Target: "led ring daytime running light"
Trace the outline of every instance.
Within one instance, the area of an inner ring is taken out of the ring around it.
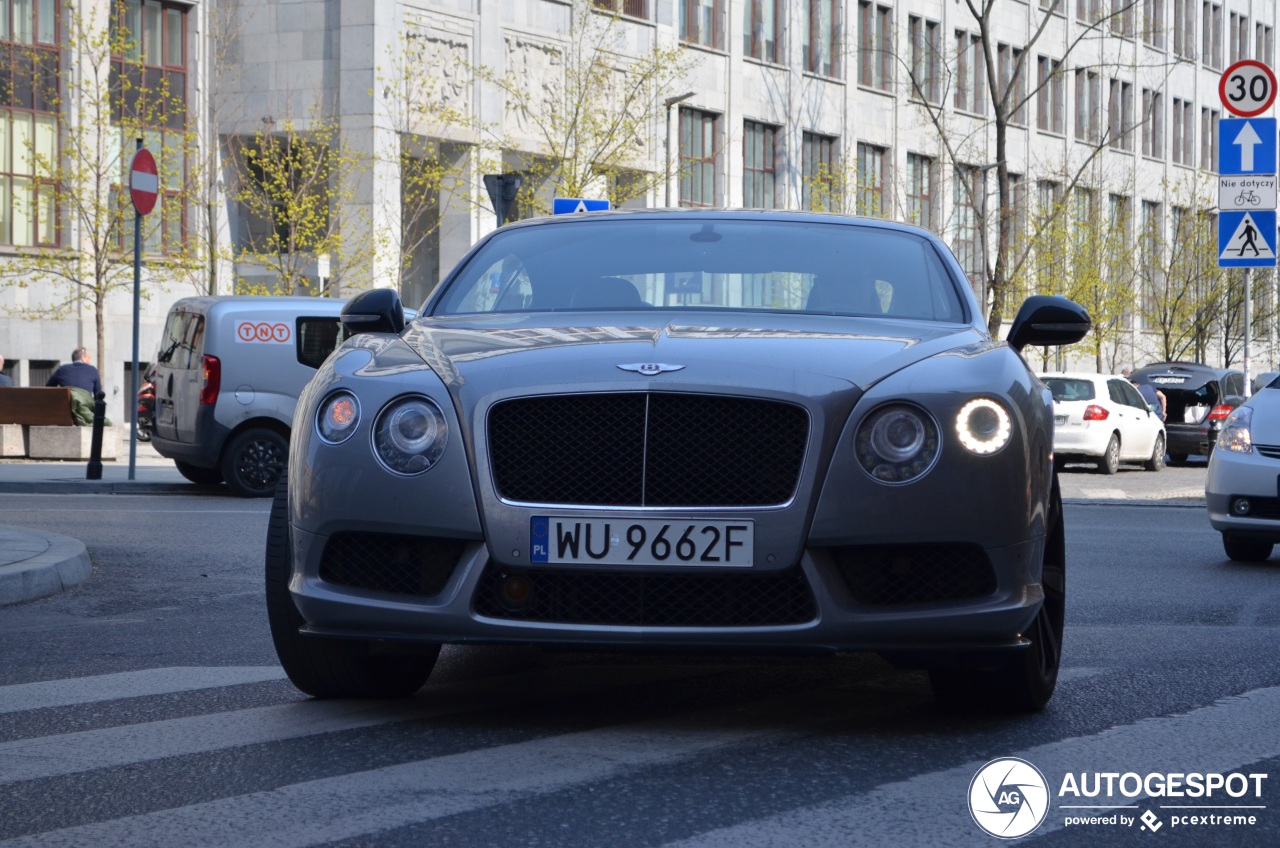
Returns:
[[[1012,430],[1010,417],[1004,408],[995,401],[985,398],[977,398],[966,403],[959,411],[956,418],[956,432],[959,440],[966,449],[977,455],[991,455],[1001,450],[1009,442]]]

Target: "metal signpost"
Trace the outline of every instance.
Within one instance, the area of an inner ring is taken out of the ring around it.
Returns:
[[[1226,109],[1240,118],[1219,120],[1218,267],[1244,269],[1244,332],[1243,369],[1246,395],[1251,392],[1251,334],[1252,312],[1251,269],[1255,267],[1275,267],[1277,263],[1277,119],[1258,117],[1271,108],[1277,96],[1277,80],[1271,69],[1264,63],[1254,60],[1243,60],[1232,65],[1224,72],[1219,84],[1220,99]]]
[[[134,233],[134,275],[133,298],[132,353],[130,391],[126,400],[131,410],[130,418],[131,422],[128,479],[135,480],[137,436],[137,397],[138,389],[140,302],[142,226],[143,217],[153,211],[159,191],[159,178],[156,163],[151,153],[143,147],[143,140],[138,137],[136,151],[129,167],[129,184],[132,203],[135,210]]]

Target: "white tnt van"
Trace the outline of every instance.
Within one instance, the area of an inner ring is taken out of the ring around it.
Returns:
[[[225,482],[235,493],[248,497],[270,497],[287,462],[290,430],[298,395],[343,336],[338,316],[346,301],[320,297],[212,296],[180,299],[169,311],[156,360],[156,411],[152,444],[161,455],[173,459],[181,475],[196,483],[211,484]]]

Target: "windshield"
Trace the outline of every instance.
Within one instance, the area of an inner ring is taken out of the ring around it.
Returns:
[[[1053,401],[1085,401],[1095,399],[1095,390],[1093,382],[1088,380],[1065,378],[1044,378],[1045,385],[1051,390]]]
[[[482,248],[451,283],[434,310],[436,315],[509,312],[689,309],[744,310],[864,315],[957,322],[966,320],[956,285],[931,243],[916,234],[869,227],[809,222],[619,218],[513,229],[499,234]]]

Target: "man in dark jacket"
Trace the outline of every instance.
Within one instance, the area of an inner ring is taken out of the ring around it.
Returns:
[[[78,347],[72,353],[72,362],[58,367],[49,378],[46,385],[53,387],[81,388],[88,392],[95,398],[102,390],[99,372],[90,362],[90,354],[86,348]]]

